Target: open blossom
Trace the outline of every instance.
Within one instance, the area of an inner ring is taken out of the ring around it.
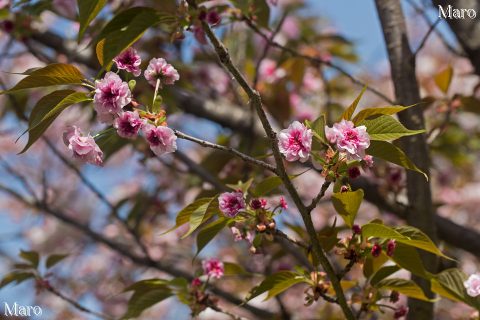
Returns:
[[[130,47],[124,51],[112,60],[116,63],[118,69],[126,70],[128,72],[132,73],[137,78],[141,73],[140,65],[141,63],[141,58],[135,49]]]
[[[280,151],[285,157],[287,161],[293,161],[300,160],[300,162],[304,162],[308,160],[310,154],[312,142],[312,131],[299,122],[295,120],[288,128],[281,131],[278,136],[278,143]]]
[[[143,131],[152,151],[158,156],[168,153],[176,152],[177,147],[176,142],[177,137],[172,129],[165,126],[161,126],[157,127],[151,124],[147,124],[143,127]]]
[[[332,128],[328,127],[325,128],[326,137],[331,143],[335,143],[339,151],[346,152],[348,159],[362,160],[365,156],[365,151],[370,145],[370,139],[365,126],[355,127],[353,122],[349,121],[343,119],[341,122],[334,124]]]
[[[162,58],[152,58],[149,63],[148,68],[144,71],[144,75],[146,79],[152,86],[156,86],[157,79],[160,79],[160,87],[165,84],[167,85],[171,85],[180,78],[177,70],[170,64],[168,64],[166,60]]]
[[[95,109],[97,112],[99,121],[104,123],[111,124],[116,117],[122,112],[122,108],[131,102],[131,93],[127,83],[122,81],[122,79],[116,74],[112,72],[108,72],[102,80],[96,82],[96,86],[94,100]]]
[[[480,295],[480,274],[472,274],[464,283],[464,285],[467,290],[467,294],[472,297],[476,297]]]
[[[224,275],[224,267],[223,262],[219,261],[218,259],[212,258],[211,259],[205,260],[202,261],[202,266],[205,274],[211,277],[219,279],[220,278]]]
[[[246,208],[246,204],[242,192],[224,192],[219,197],[219,209],[226,215],[230,217],[235,217],[238,213],[240,211]]]
[[[140,119],[139,115],[137,111],[130,111],[122,113],[118,118],[116,118],[113,125],[117,130],[118,136],[125,138],[132,138],[136,137],[139,131],[143,126],[145,124],[144,120]]]
[[[74,126],[69,126],[63,135],[63,140],[72,154],[73,157],[81,160],[85,162],[100,166],[103,164],[103,153],[99,147],[96,143],[93,137],[89,134],[85,136],[78,127]]]
[[[260,78],[268,83],[272,83],[282,78],[286,75],[286,71],[282,68],[278,67],[276,62],[274,60],[268,59],[264,59],[266,60],[263,60],[259,68],[259,72]]]

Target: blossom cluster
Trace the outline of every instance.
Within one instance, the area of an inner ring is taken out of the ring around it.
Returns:
[[[173,130],[162,123],[153,122],[149,121],[152,117],[147,117],[145,111],[135,109],[128,111],[123,109],[132,102],[132,94],[128,84],[115,72],[107,72],[103,79],[96,81],[93,100],[99,122],[114,126],[120,138],[133,139],[142,131],[153,152],[158,156],[176,151],[176,136]],[[74,157],[88,163],[98,165],[102,164],[103,153],[90,134],[84,135],[78,127],[69,127],[64,135],[64,141]],[[163,58],[152,58],[144,72],[144,77],[156,90],[164,85],[173,85],[179,78],[179,72]],[[134,48],[128,48],[113,60],[119,70],[124,70],[138,77],[141,73],[140,65],[142,60]],[[159,119],[158,115],[153,115],[154,120]]]

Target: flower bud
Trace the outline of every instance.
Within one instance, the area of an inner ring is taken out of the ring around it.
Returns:
[[[403,317],[407,315],[409,310],[408,308],[404,306],[400,306],[400,307],[396,309],[394,315],[394,319],[397,319]]]
[[[218,25],[221,21],[221,17],[217,11],[216,10],[212,10],[207,13],[206,18],[207,22],[211,25],[214,26]]]
[[[387,244],[387,247],[386,252],[387,256],[392,257],[394,253],[396,246],[396,241],[394,240],[389,240]]]
[[[361,174],[360,169],[356,166],[348,169],[348,174],[350,179],[354,179],[358,178]]]
[[[382,250],[381,246],[377,243],[375,244],[374,245],[371,250],[371,253],[373,257],[377,257],[381,255]]]
[[[395,303],[399,301],[399,297],[400,295],[398,291],[392,291],[390,295],[389,300],[390,302]]]
[[[359,225],[355,224],[352,226],[352,230],[353,234],[359,235],[360,233],[361,235],[361,227]]]

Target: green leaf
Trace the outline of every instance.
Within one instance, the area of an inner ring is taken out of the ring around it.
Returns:
[[[428,181],[428,176],[413,163],[406,155],[403,151],[394,145],[388,142],[382,141],[376,141],[374,140],[370,142],[370,147],[366,151],[367,155],[368,154],[398,165],[410,170],[418,172],[424,175],[424,176]]]
[[[312,149],[315,150],[320,150],[324,149],[324,146],[328,145],[328,144],[325,133],[325,128],[326,124],[325,115],[322,115],[319,117],[312,123],[310,121],[306,120],[306,124],[313,132],[313,136],[314,138],[312,142]]]
[[[169,229],[163,233],[161,234],[165,234],[170,232],[176,229],[186,223],[190,221],[190,217],[194,211],[196,211],[198,208],[207,204],[211,201],[212,198],[201,198],[188,205],[179,212],[176,218],[176,222],[175,226]]]
[[[463,283],[467,278],[467,277],[463,272],[456,268],[452,268],[443,271],[434,276],[431,280],[432,285],[431,288],[433,292],[437,293],[442,296],[450,299],[456,301],[461,301],[479,310],[480,310],[480,297],[475,298],[468,295],[464,286]]]
[[[406,238],[403,235],[396,231],[392,228],[379,223],[367,223],[361,227],[362,232],[362,236],[366,238],[373,237],[387,239],[396,239],[394,240]]]
[[[130,140],[120,137],[117,133],[116,129],[110,127],[100,132],[95,136],[95,140],[97,144],[102,151],[104,156],[103,158],[105,162],[114,154],[120,150],[124,147],[129,144]]]
[[[46,267],[47,269],[52,267],[70,255],[66,254],[53,254],[49,256],[48,255],[46,262]]]
[[[352,227],[357,213],[364,196],[364,193],[362,189],[356,189],[358,190],[344,192],[334,193],[332,196],[332,201],[333,205],[336,210],[344,220],[347,226]]]
[[[382,115],[370,120],[364,120],[358,123],[361,125],[367,126],[366,127],[371,140],[386,141],[394,140],[402,137],[407,136],[419,134],[425,132],[425,130],[410,130],[404,127],[399,121],[392,117],[386,115]]]
[[[134,291],[128,303],[128,308],[126,313],[121,319],[138,318],[144,310],[170,297],[174,294],[168,286],[168,281],[160,279],[151,279],[149,280],[144,280],[136,283],[124,290],[125,291]]]
[[[31,265],[35,268],[37,268],[39,263],[39,256],[38,252],[32,251],[25,251],[21,250],[19,256],[23,259],[31,263]]]
[[[452,66],[449,65],[445,70],[443,70],[434,76],[434,80],[436,84],[441,91],[446,94],[448,91],[453,75],[453,70]]]
[[[195,256],[196,257],[200,252],[218,233],[226,226],[229,221],[230,220],[223,217],[220,217],[220,218],[213,222],[207,225],[201,230],[200,231],[197,236],[197,252]]]
[[[265,301],[273,297],[286,290],[295,284],[303,282],[307,282],[304,276],[290,271],[280,271],[280,272],[267,276],[260,284],[252,289],[246,299],[248,301],[254,298],[263,293],[268,291],[268,296],[263,300]]]
[[[129,47],[139,39],[147,29],[161,22],[161,17],[156,11],[151,8],[143,7],[134,7],[121,12],[114,17],[103,29],[98,37],[99,41],[105,39],[103,46],[103,53],[101,56],[103,60],[101,63],[102,66],[108,65],[116,56]]]
[[[246,194],[248,190],[253,182],[253,178],[250,178],[249,180],[245,182],[240,181],[239,180],[237,184],[226,184],[226,186],[236,191],[237,190],[241,190],[243,194]]]
[[[238,276],[236,275],[244,276],[251,275],[251,273],[247,272],[243,267],[238,264],[229,262],[223,262],[224,266],[224,274],[227,276]]]
[[[389,259],[383,252],[380,256],[376,257],[372,257],[371,255],[367,255],[365,261],[363,268],[363,273],[366,278],[369,278],[373,276]]]
[[[427,235],[420,230],[411,226],[400,226],[392,228],[397,232],[408,238],[408,240],[399,240],[399,241],[411,246],[427,251],[447,259],[453,260],[453,259],[443,254],[440,250]]]
[[[401,269],[396,265],[390,265],[381,268],[376,271],[373,275],[370,281],[371,286],[376,286],[377,283],[391,275]]]
[[[269,28],[270,10],[270,9],[266,1],[267,0],[252,0],[254,9],[254,14],[256,17],[256,22],[258,25],[267,29]]]
[[[267,195],[277,188],[281,186],[283,183],[281,179],[277,176],[270,176],[255,185],[255,187],[250,189],[250,193],[255,197],[259,197]]]
[[[360,122],[371,117],[381,115],[392,115],[409,108],[416,105],[413,105],[409,106],[394,106],[386,107],[370,108],[366,108],[358,112],[358,113],[352,120],[356,126],[358,126]]]
[[[219,212],[219,205],[217,197],[213,197],[210,202],[206,204],[201,206],[190,215],[189,224],[189,229],[186,234],[185,234],[180,238],[183,239],[187,237],[197,229],[202,223],[206,221],[210,218],[215,215],[215,213]]]
[[[391,278],[389,279],[384,279],[378,282],[375,286],[376,288],[393,290],[397,291],[402,294],[406,295],[407,297],[412,298],[423,301],[430,301],[428,302],[435,301],[426,297],[422,289],[414,282],[410,280],[403,279],[397,278]]]
[[[26,152],[41,136],[59,115],[62,111],[71,106],[78,103],[90,100],[84,92],[76,92],[72,90],[57,90],[41,98],[32,110],[29,120],[29,126],[28,130],[29,136],[27,144],[19,154]]]
[[[10,273],[3,277],[2,281],[0,283],[0,289],[9,284],[13,282],[17,283],[15,284],[19,284],[22,282],[31,278],[33,278],[36,276],[32,273],[30,272],[16,272],[16,271]]]
[[[83,79],[86,77],[73,65],[60,63],[54,63],[56,64],[51,64],[39,69],[29,72],[28,76],[19,81],[14,87],[8,90],[0,92],[0,94],[10,93],[14,91],[33,88],[53,86],[56,85],[77,84],[81,84]]]
[[[91,21],[98,15],[101,10],[105,5],[107,1],[105,0],[77,0],[79,11],[79,22],[80,26],[78,36],[78,42],[80,42],[83,37],[83,35]]]
[[[409,271],[413,274],[426,279],[431,279],[432,274],[428,272],[425,268],[418,252],[414,247],[408,246],[402,243],[397,243],[394,254],[391,258],[398,266]]]
[[[340,119],[350,120],[353,115],[360,100],[366,90],[366,88],[365,86],[357,97],[352,103],[343,113]]]
[[[301,87],[303,82],[304,75],[306,66],[305,60],[301,58],[297,57],[293,57],[286,60],[286,61],[282,63],[281,67],[286,73],[293,84],[297,87]]]

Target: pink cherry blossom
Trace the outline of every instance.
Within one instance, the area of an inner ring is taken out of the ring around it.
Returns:
[[[285,70],[282,68],[277,67],[277,63],[273,60],[269,59],[264,59],[266,60],[263,60],[259,68],[259,72],[260,78],[268,83],[272,83],[284,77],[286,74]]]
[[[223,262],[222,262],[215,258],[210,258],[212,259],[204,260],[202,262],[202,266],[205,274],[211,277],[219,279],[220,278],[224,275],[224,267]]]
[[[230,217],[235,217],[238,213],[240,211],[246,208],[246,204],[242,192],[224,192],[219,197],[219,209],[226,215]]]
[[[298,160],[301,162],[307,161],[310,155],[311,148],[312,142],[312,131],[299,122],[295,120],[288,128],[281,131],[278,136],[278,144],[280,151],[285,157],[287,161],[294,161]]]
[[[162,58],[152,58],[149,63],[148,68],[144,71],[144,75],[146,79],[152,86],[156,86],[157,79],[160,79],[160,88],[163,85],[171,85],[180,78],[177,70],[170,64],[168,64],[166,60]]]
[[[370,155],[365,155],[363,159],[364,163],[364,169],[367,168],[371,168],[373,167],[374,163],[373,157]]]
[[[175,152],[177,148],[176,141],[177,137],[172,129],[165,126],[156,127],[150,124],[146,124],[143,129],[146,139],[150,145],[150,149],[158,156],[168,153]]]
[[[130,111],[122,113],[118,118],[117,117],[114,121],[113,125],[117,130],[118,135],[124,138],[135,138],[142,127],[145,123],[145,120],[140,119],[139,115],[137,111]]]
[[[122,108],[131,102],[131,93],[127,83],[122,81],[122,79],[116,74],[112,72],[108,72],[102,80],[96,82],[96,86],[94,100],[95,109],[97,112],[99,121],[104,123],[111,124],[116,117],[122,112]]]
[[[362,160],[365,156],[365,151],[370,145],[370,139],[365,126],[355,127],[352,121],[343,120],[339,123],[335,123],[332,128],[328,127],[325,128],[326,137],[331,143],[335,143],[339,151],[346,152],[348,159]]]
[[[467,290],[467,294],[472,297],[476,297],[480,295],[480,274],[472,274],[464,283],[464,285]]]
[[[69,126],[63,135],[63,141],[70,151],[73,157],[79,159],[84,162],[89,163],[100,166],[103,164],[103,153],[91,135],[83,135],[80,129],[75,126]]]
[[[124,51],[119,55],[112,60],[116,63],[118,69],[126,70],[128,72],[132,73],[137,78],[141,73],[140,65],[141,63],[141,58],[135,49],[131,47]]]

